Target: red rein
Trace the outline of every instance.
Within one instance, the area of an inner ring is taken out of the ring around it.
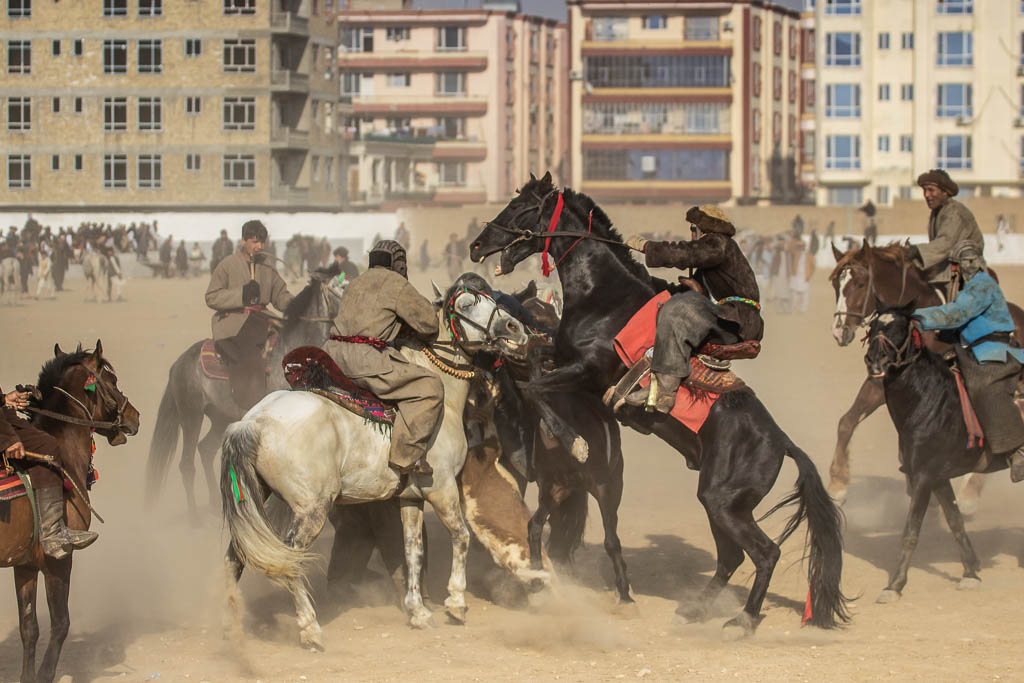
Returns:
[[[591,234],[592,228],[592,210],[588,215],[588,230],[585,235],[581,234],[558,260],[553,268],[550,264],[548,259],[550,244],[553,237],[549,236],[545,239],[544,247],[542,251],[542,272],[545,277],[549,277],[553,269],[556,268],[580,241]],[[559,222],[564,206],[564,198],[562,193],[559,192],[555,209],[549,222],[547,232],[550,233],[554,232]]]

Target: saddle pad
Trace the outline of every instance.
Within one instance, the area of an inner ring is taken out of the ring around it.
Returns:
[[[669,414],[695,433],[699,432],[707,418],[711,409],[722,394],[683,383],[677,391],[675,404]],[[648,374],[638,382],[638,386],[647,387],[650,383],[650,374]]]
[[[0,471],[0,501],[8,501],[27,495],[26,487],[17,472],[11,471],[8,472]]]
[[[958,367],[954,368],[953,373],[956,380],[956,384],[961,406],[963,420],[968,432],[968,440],[967,447],[971,448],[976,445],[980,447],[984,445],[984,436],[982,428],[974,410],[964,383],[963,377]]]
[[[209,378],[217,380],[228,380],[227,369],[220,357],[216,352],[213,339],[206,339],[203,344],[200,354],[200,363],[203,373]]]
[[[326,397],[350,411],[374,423],[392,425],[397,412],[393,404],[384,402],[371,393],[360,387],[344,374],[327,352],[317,346],[303,346],[292,350],[285,355],[282,362],[285,377],[292,389],[299,390],[309,390]]]

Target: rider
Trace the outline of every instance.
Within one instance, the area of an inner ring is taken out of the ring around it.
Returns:
[[[266,372],[263,353],[270,329],[268,317],[258,314],[270,302],[280,311],[284,310],[293,297],[282,278],[261,253],[268,236],[266,227],[258,220],[250,220],[242,226],[243,243],[239,250],[223,259],[213,272],[205,297],[207,305],[216,311],[212,319],[212,331],[218,353],[225,359],[233,396],[236,404],[245,412],[266,394]]]
[[[953,278],[950,263],[950,253],[955,244],[963,240],[968,240],[977,244],[979,254],[983,254],[984,244],[983,236],[971,211],[962,203],[952,198],[959,193],[959,188],[944,169],[933,169],[918,176],[917,182],[922,188],[926,203],[931,212],[928,225],[928,243],[916,245],[908,245],[905,249],[907,257],[917,262],[926,271],[926,278],[950,300],[953,293],[950,287]]]
[[[226,230],[221,229],[219,238],[214,242],[212,250],[210,267],[212,272],[222,260],[231,254],[233,250],[233,244],[231,239],[229,238]]]
[[[417,292],[407,279],[407,262],[405,249],[394,240],[380,240],[369,252],[369,268],[347,287],[335,322],[340,334],[327,342],[324,347],[344,374],[356,384],[384,400],[395,402],[398,410],[391,436],[390,463],[399,473],[414,472],[430,476],[432,469],[426,459],[427,449],[442,417],[444,394],[443,384],[436,374],[404,357],[393,345],[404,325],[423,340],[434,341],[439,333],[437,313],[432,303]]]
[[[1014,325],[1002,291],[997,283],[985,270],[985,263],[978,245],[974,240],[960,240],[948,255],[951,261],[958,264],[966,285],[952,303],[915,310],[913,315],[925,330],[949,330],[959,334],[954,346],[967,390],[991,452],[1008,458],[1013,483],[1024,480],[1024,421],[1013,397],[1024,359],[1024,350],[1011,344]]]
[[[55,559],[66,557],[70,550],[87,548],[98,538],[98,534],[92,531],[68,529],[64,520],[65,505],[63,479],[56,471],[43,465],[32,465],[28,470],[38,509],[41,548],[44,554]],[[4,403],[0,415],[0,449],[10,458],[14,460],[25,457],[26,451],[53,457],[58,464],[63,462],[61,446],[54,437],[38,429],[19,416],[15,411],[27,407],[30,394],[26,391],[13,391],[3,395]]]
[[[731,344],[743,341],[760,341],[763,334],[763,321],[760,314],[759,291],[753,271],[739,246],[732,238],[736,231],[722,210],[713,204],[689,208],[685,218],[691,225],[691,242],[650,241],[638,236],[629,237],[625,245],[646,254],[647,267],[668,267],[697,269],[692,274],[701,291],[691,288],[672,296],[659,309],[652,365],[651,394],[656,391],[654,407],[660,412],[669,413],[673,407],[678,386],[690,373],[690,358],[694,350],[709,341],[718,344]]]
[[[341,274],[344,274],[344,281],[349,285],[359,274],[359,269],[354,263],[349,260],[349,252],[347,248],[343,246],[339,246],[333,251],[334,261],[339,266]]]

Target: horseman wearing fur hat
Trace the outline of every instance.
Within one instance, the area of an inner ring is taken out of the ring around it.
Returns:
[[[693,269],[692,278],[697,286],[672,296],[659,310],[652,364],[652,391],[657,391],[654,407],[665,414],[672,409],[679,383],[689,376],[691,354],[704,343],[733,344],[742,341],[760,341],[763,334],[763,321],[760,314],[759,289],[752,268],[734,238],[736,230],[722,210],[713,204],[690,208],[685,215],[691,226],[691,241],[650,241],[638,236],[630,237],[625,244],[631,248],[645,253],[647,267],[670,267]]]
[[[979,253],[983,253],[984,243],[982,234],[972,213],[963,203],[952,198],[959,193],[959,188],[944,169],[933,169],[918,176],[917,182],[922,188],[924,197],[930,212],[928,227],[928,242],[920,245],[911,245],[906,248],[906,255],[926,270],[929,281],[949,294],[948,288],[952,279],[950,255],[952,248],[959,242],[966,240],[976,243]]]
[[[428,369],[411,362],[393,346],[404,326],[422,340],[434,341],[439,333],[437,314],[431,302],[420,294],[407,279],[407,259],[405,249],[394,240],[381,240],[369,252],[369,268],[347,286],[335,323],[340,333],[323,346],[344,374],[356,384],[380,398],[397,403],[397,413],[392,432],[389,458],[392,466],[401,473],[412,471],[427,476],[433,472],[425,458],[428,445],[442,418],[444,391],[440,378]]]

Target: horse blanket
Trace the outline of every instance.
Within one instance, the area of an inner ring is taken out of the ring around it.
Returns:
[[[393,425],[397,412],[394,405],[382,401],[371,393],[357,386],[340,369],[327,352],[317,346],[303,346],[292,350],[285,355],[282,361],[285,377],[292,389],[311,391],[330,399],[342,407],[370,422],[389,427]]]

